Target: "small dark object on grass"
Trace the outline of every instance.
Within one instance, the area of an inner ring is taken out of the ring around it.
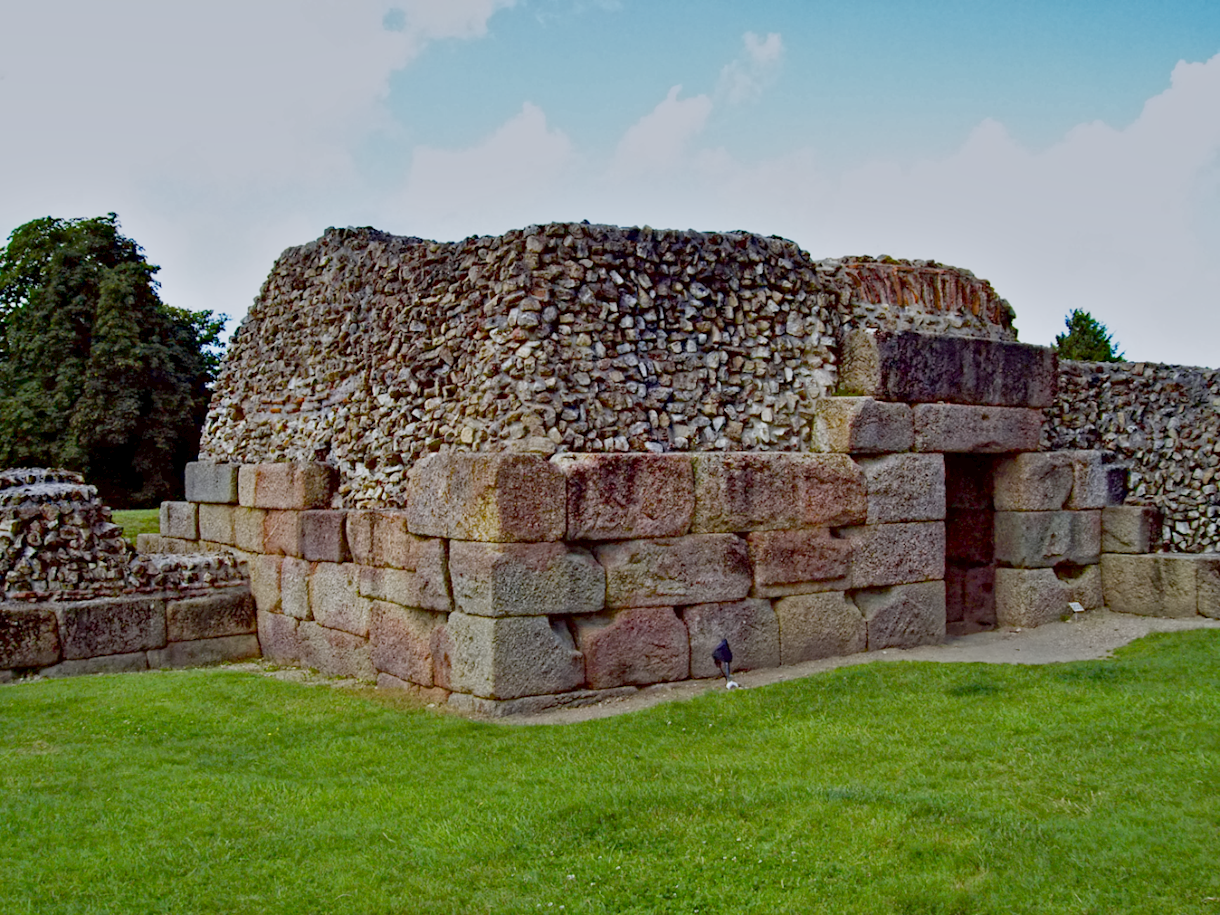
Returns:
[[[733,657],[730,647],[726,639],[723,639],[714,651],[712,655],[713,659],[719,666],[726,680],[726,689],[741,688],[731,677],[731,664]]]

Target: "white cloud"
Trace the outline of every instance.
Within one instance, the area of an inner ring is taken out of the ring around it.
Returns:
[[[556,220],[554,207],[559,203],[558,189],[564,183],[573,159],[572,143],[563,132],[549,128],[543,110],[527,102],[522,111],[477,145],[466,149],[448,150],[422,146],[415,151],[400,212],[409,215],[411,230],[442,239],[477,232],[501,232],[518,225]]]
[[[705,94],[683,99],[678,97],[682,87],[678,85],[671,88],[664,100],[627,130],[619,143],[615,154],[612,172],[623,177],[656,173],[671,169],[680,163],[692,139],[702,131],[712,110],[712,101]]]
[[[783,58],[784,50],[781,34],[769,33],[764,39],[751,31],[743,35],[744,55],[732,61],[722,69],[717,89],[717,95],[733,105],[757,100],[776,77]]]

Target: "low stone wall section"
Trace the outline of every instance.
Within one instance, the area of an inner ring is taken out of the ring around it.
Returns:
[[[260,656],[254,601],[248,584],[211,586],[194,594],[154,593],[82,600],[0,602],[0,683],[31,675],[50,677],[197,666]]]
[[[1099,449],[1130,468],[1128,503],[1152,506],[1162,513],[1162,527],[1151,537],[1153,550],[1198,553],[1220,551],[1220,370],[1144,363],[1094,363],[1065,361],[1060,363],[1058,393],[1048,411],[1042,445],[1044,449]]]

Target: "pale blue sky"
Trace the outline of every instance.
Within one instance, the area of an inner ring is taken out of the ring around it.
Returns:
[[[562,218],[709,229],[741,228],[791,237],[817,257],[854,253],[937,258],[986,276],[1016,308],[1022,340],[1048,344],[1070,308],[1083,307],[1108,324],[1131,358],[1219,365],[1220,351],[1220,2],[1203,2],[891,2],[507,0],[221,0],[190,6],[134,0],[32,4],[0,0],[0,234],[31,218],[119,213],[125,228],[161,266],[164,298],[174,304],[242,316],[279,251],[317,237],[328,225],[373,225],[394,232],[450,239]]]

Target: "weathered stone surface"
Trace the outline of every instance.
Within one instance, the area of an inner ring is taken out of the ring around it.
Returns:
[[[371,607],[370,639],[371,661],[377,670],[420,686],[429,687],[434,686],[431,647],[433,633],[445,618],[440,614],[408,608],[377,600]]]
[[[1103,453],[1099,451],[1069,451],[1064,453],[1068,454],[1072,462],[1073,470],[1073,488],[1065,506],[1068,510],[1099,510],[1111,504],[1111,487],[1110,468],[1103,464]],[[1126,492],[1115,501],[1121,504]]]
[[[945,589],[943,580],[900,585],[856,592],[854,598],[865,619],[867,627],[867,650],[874,651],[889,648],[904,648],[927,644],[938,644],[944,640],[946,622]]]
[[[50,608],[11,603],[0,604],[0,669],[42,667],[56,663],[60,657],[60,649],[55,612]]]
[[[909,451],[913,444],[913,415],[909,405],[879,401],[871,397],[831,397],[818,400],[815,405],[814,442],[819,451],[855,454],[877,454]]]
[[[446,612],[452,608],[447,572],[448,564],[446,541],[438,538],[424,538],[406,534],[405,539],[390,556],[374,551],[386,558],[393,558],[394,566],[384,565],[377,567],[361,566],[358,584],[361,594],[375,599],[390,601],[401,605]]]
[[[174,642],[208,639],[254,633],[257,629],[256,608],[250,587],[216,589],[207,595],[166,602],[167,640]]]
[[[303,556],[301,521],[301,512],[293,511],[268,510],[265,514],[262,552],[282,555],[299,557]]]
[[[86,675],[128,673],[149,670],[148,652],[139,651],[135,652],[63,661],[38,672],[40,676],[51,679]]]
[[[299,518],[301,554],[306,560],[340,563],[349,561],[350,557],[345,534],[345,512],[328,510],[312,510],[300,512]]]
[[[562,454],[551,460],[565,475],[567,482],[567,540],[601,540],[663,537],[683,535],[689,530],[695,504],[693,471],[689,457],[684,455],[622,454]]]
[[[745,539],[729,534],[696,534],[682,537],[626,541],[595,546],[596,560],[606,569],[606,606],[612,608],[654,606],[672,606],[734,600],[747,596],[752,582]]]
[[[325,628],[342,630],[356,636],[368,638],[372,601],[360,594],[357,582],[360,567],[353,564],[317,563],[314,567],[309,580],[309,603],[313,620]]]
[[[236,545],[234,518],[236,510],[232,505],[202,504],[198,506],[198,523],[200,539],[205,541],[229,545]]]
[[[159,553],[168,553],[173,551],[167,548],[166,541],[172,538],[162,538],[161,534],[143,533],[136,534],[136,549],[138,553],[146,554]]]
[[[954,509],[948,511],[946,521],[946,559],[978,564],[989,564],[994,558],[994,512],[986,509]]]
[[[147,652],[150,668],[179,668],[204,666],[251,659],[260,656],[260,644],[255,634],[237,634],[233,635],[188,641],[171,642],[163,648]]]
[[[566,478],[560,470],[546,460],[531,454],[476,454],[456,452],[426,456],[412,467],[408,511],[410,531],[418,535],[487,542],[541,542],[562,540],[566,531]]]
[[[1033,451],[1037,450],[1042,424],[1040,411],[1011,407],[974,406],[935,403],[917,405],[914,409],[915,441],[913,450],[924,452],[987,453],[1003,453]]]
[[[999,563],[1019,568],[1035,568],[1052,567],[1064,562],[1079,565],[1097,564],[1101,548],[1101,511],[1062,511],[1012,512],[1000,511],[995,513],[995,558]]]
[[[55,607],[63,659],[68,660],[104,655],[128,653],[162,647],[166,642],[165,606],[161,600],[150,598],[121,597],[60,604]]]
[[[1105,604],[1111,611],[1148,616],[1175,618],[1186,618],[1196,615],[1198,609],[1197,572],[1192,557],[1178,554],[1147,554],[1143,555],[1109,553],[1101,555],[1101,572]]]
[[[159,511],[159,532],[165,536],[189,540],[199,539],[199,534],[197,520],[197,506],[190,502],[184,502],[167,501],[161,503]]]
[[[633,686],[598,690],[575,690],[557,694],[529,696],[508,700],[487,699],[465,693],[453,693],[449,695],[447,704],[449,709],[460,714],[495,719],[521,715],[531,715],[554,709],[580,708],[595,704],[628,697],[638,692],[638,688]]]
[[[280,557],[260,554],[251,557],[247,562],[247,567],[250,577],[250,586],[257,609],[273,613],[280,612],[282,604],[281,581],[281,565],[283,561]]]
[[[509,616],[571,615],[599,612],[605,605],[606,573],[588,550],[562,543],[498,544],[451,541],[450,546],[450,571],[455,605],[465,613],[490,617]]]
[[[842,390],[878,397],[883,400],[916,403],[946,403],[1039,408],[1049,406],[1054,400],[1057,382],[1057,358],[1051,350],[1026,344],[911,332],[892,333],[857,330],[844,335],[839,383]]]
[[[298,620],[278,613],[268,613],[260,610],[257,615],[258,627],[258,638],[263,658],[279,663],[296,663],[301,661],[306,652],[298,628]]]
[[[722,639],[727,639],[733,654],[732,671],[774,667],[780,664],[779,624],[770,601],[761,599],[747,599],[738,601],[700,604],[683,608],[682,617],[689,634],[690,646],[690,677],[695,678],[721,677],[721,672],[711,655]]]
[[[265,526],[266,510],[240,507],[233,510],[233,528],[234,544],[238,549],[252,553],[265,553]]]
[[[753,597],[770,597],[833,590],[843,590],[850,587],[849,573],[852,547],[849,541],[831,536],[828,530],[803,529],[792,531],[760,531],[747,534],[748,552],[754,578]]]
[[[1199,615],[1213,619],[1220,619],[1220,553],[1198,554],[1195,561],[1196,573],[1197,611]]]
[[[407,512],[387,510],[373,513],[372,522],[371,558],[368,565],[415,570],[421,558],[418,554],[421,546],[434,545],[441,541],[434,538],[421,538],[409,532],[409,518]]]
[[[879,457],[858,459],[858,463],[865,475],[868,502],[867,523],[873,524],[944,520],[946,516],[946,497],[944,456],[939,454],[896,454]]]
[[[998,461],[995,468],[994,485],[994,506],[999,511],[1054,511],[1064,509],[1073,489],[1075,464],[1070,452],[1018,454]]]
[[[375,559],[374,536],[375,523],[378,512],[372,510],[346,511],[344,517],[345,539],[351,555],[351,560],[361,565],[370,566],[379,565]]]
[[[1032,627],[1058,621],[1071,612],[1069,604],[1076,601],[1088,610],[1097,609],[1102,605],[1102,581],[1099,566],[1075,568],[1074,574],[1059,574],[1053,569],[1020,569],[998,568],[995,573],[995,606],[997,623],[1002,626]]]
[[[943,522],[917,522],[913,523],[870,525],[843,529],[841,533],[849,539],[853,548],[851,576],[852,588],[870,588],[943,579],[945,564],[945,526]]]
[[[776,601],[774,606],[779,628],[780,650],[780,664],[789,665],[821,658],[849,655],[866,650],[867,632],[865,620],[858,607],[841,591],[785,597]]]
[[[582,685],[584,677],[584,661],[563,621],[551,621],[546,617],[522,617],[490,618],[455,612],[450,614],[445,628],[451,643],[449,658],[448,688],[486,698],[511,699],[524,696],[566,692]]]
[[[1115,505],[1102,508],[1101,550],[1105,553],[1119,553],[1132,554],[1147,553],[1153,550],[1159,542],[1163,519],[1160,510],[1150,506],[1128,505]]]
[[[603,689],[626,685],[641,685],[685,679],[691,669],[687,629],[671,607],[624,609],[614,613],[583,617],[575,619],[576,645],[585,658],[585,679],[591,689]]]
[[[309,578],[313,570],[313,563],[297,558],[289,557],[283,560],[280,566],[280,581],[281,613],[299,620],[312,620],[312,613],[310,609],[308,588]]]
[[[863,472],[848,456],[838,454],[766,453],[725,453],[694,455],[696,505],[691,530],[695,533],[723,533],[833,526],[858,523],[866,519],[867,503]]]
[[[946,619],[950,624],[958,622],[981,626],[996,624],[995,595],[995,576],[996,568],[992,565],[967,566],[950,563],[946,565]]]
[[[240,505],[253,508],[286,510],[321,509],[329,507],[336,481],[334,468],[318,463],[279,463],[247,464],[241,466],[238,475],[238,500]]]
[[[329,676],[338,677],[348,677],[371,682],[376,681],[376,671],[371,662],[368,639],[346,632],[322,626],[315,622],[303,621],[296,625],[302,652],[301,663]]]
[[[234,464],[203,462],[190,462],[185,467],[185,496],[188,501],[196,503],[236,504],[238,500],[238,477],[239,465]]]

